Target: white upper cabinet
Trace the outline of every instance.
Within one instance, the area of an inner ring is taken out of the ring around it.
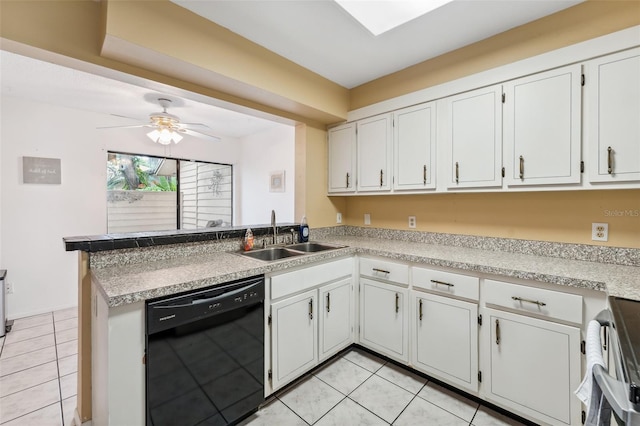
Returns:
[[[394,152],[394,173],[393,190],[401,190],[434,189],[436,184],[435,175],[436,129],[436,104],[432,102],[396,111],[393,116],[394,136],[393,140]]]
[[[500,187],[502,183],[502,86],[498,85],[465,93],[445,99],[443,105],[444,110],[442,116],[444,144],[447,155],[447,189],[461,188]]]
[[[592,60],[586,64],[585,102],[587,106],[585,119],[587,133],[586,137],[589,155],[587,164],[590,182],[611,182],[640,180],[640,47],[632,50]]]
[[[571,184],[580,183],[581,105],[581,65],[574,65],[533,75],[505,83],[504,128],[504,139],[506,178],[509,186],[528,185]]]
[[[343,192],[354,192],[356,187],[355,181],[356,161],[356,123],[349,123],[344,125],[339,126],[329,129],[328,134],[328,164],[329,168],[328,173],[328,193]]]
[[[391,189],[391,150],[392,146],[391,129],[391,113],[365,119],[357,122],[357,167],[358,171],[357,188],[358,191],[386,191]]]

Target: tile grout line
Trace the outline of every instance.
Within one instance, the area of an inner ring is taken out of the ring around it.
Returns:
[[[54,334],[55,356],[57,376],[58,383],[59,403],[61,426],[64,426],[64,416],[62,400],[61,381],[59,365],[58,351],[57,344],[56,330],[55,317],[54,313],[52,311],[53,322]]]
[[[276,399],[280,402],[289,410],[299,418],[307,425],[309,425],[309,423],[303,418],[294,410],[290,407],[278,396],[276,396]]]

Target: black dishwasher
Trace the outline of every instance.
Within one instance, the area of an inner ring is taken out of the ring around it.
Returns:
[[[199,425],[224,425],[233,424],[253,413],[264,400],[264,278],[259,276],[231,282],[181,295],[146,301],[146,422],[147,426],[178,425],[184,426]]]

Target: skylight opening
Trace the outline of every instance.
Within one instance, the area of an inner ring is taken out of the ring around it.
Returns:
[[[345,0],[335,0],[337,4],[364,26],[369,31],[376,36],[402,25],[410,21],[434,10],[452,1],[453,0]]]

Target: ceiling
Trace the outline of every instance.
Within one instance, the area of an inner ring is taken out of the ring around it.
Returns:
[[[532,21],[580,3],[583,0],[456,0],[390,31],[375,37],[333,0],[246,0],[240,1],[218,0],[170,0],[176,3],[346,88],[351,88]]]
[[[149,122],[149,113],[163,111],[156,99],[167,98],[173,101],[167,112],[178,116],[185,123],[201,123],[207,125],[210,129],[196,129],[220,137],[241,138],[268,130],[288,122],[280,119],[280,123],[275,123],[276,117],[258,117],[258,111],[252,111],[197,94],[122,73],[112,73],[114,78],[110,78],[46,62],[0,50],[0,93],[4,96],[9,96],[82,110],[120,116],[121,125],[129,125]],[[105,125],[113,125],[114,120],[110,119]]]
[[[392,30],[375,37],[331,0],[247,0],[239,1],[217,0],[171,0],[264,47],[345,87],[350,88],[417,63],[579,3],[579,0],[498,0],[457,0]],[[209,126],[207,133],[221,137],[243,138],[283,124],[292,125],[291,121],[180,89],[115,71],[97,68],[95,73],[86,72],[0,50],[0,90],[3,96],[11,96],[83,110],[120,116],[121,125],[146,123],[150,113],[163,110],[156,100],[161,97],[172,99],[172,105],[168,112],[180,117],[182,122],[203,123]]]

